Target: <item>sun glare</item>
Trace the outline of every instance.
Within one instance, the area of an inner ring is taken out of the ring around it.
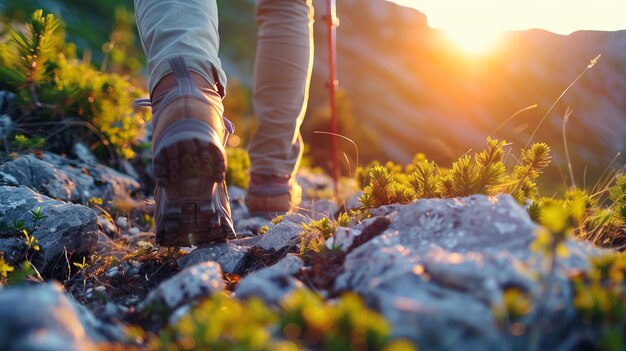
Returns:
[[[486,30],[450,29],[442,31],[446,38],[455,46],[461,49],[465,52],[472,55],[478,55],[487,54],[497,47],[498,42],[502,34],[501,32]]]
[[[387,0],[406,6],[414,8],[426,15],[428,24],[432,28],[444,31],[452,43],[469,53],[476,54],[485,53],[497,46],[498,38],[508,31],[518,31],[532,29],[541,29],[563,35],[567,35],[578,30],[600,30],[609,31],[626,29],[626,22],[623,15],[626,11],[626,0],[620,0]]]

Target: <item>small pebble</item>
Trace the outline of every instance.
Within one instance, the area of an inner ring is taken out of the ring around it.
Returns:
[[[126,217],[121,216],[116,219],[116,223],[118,227],[123,228],[125,229],[129,227],[128,220]]]
[[[120,272],[120,271],[118,267],[114,267],[105,273],[105,274],[107,277],[112,278],[119,276]]]

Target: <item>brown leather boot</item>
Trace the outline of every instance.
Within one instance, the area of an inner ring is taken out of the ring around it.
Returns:
[[[209,83],[200,76],[188,70],[182,57],[176,57],[169,60],[174,73],[163,78],[155,88],[152,101],[153,113],[153,170],[157,185],[155,200],[156,243],[162,246],[190,246],[225,241],[228,237],[235,237],[225,182],[225,176],[227,161],[224,147],[227,136],[233,132],[232,124],[222,117],[223,108],[220,95]]]
[[[273,218],[280,215],[294,213],[300,204],[302,190],[299,184],[292,178],[288,176],[282,177],[271,175],[265,175],[252,173],[250,179],[246,200],[246,204],[251,216],[267,218]]]

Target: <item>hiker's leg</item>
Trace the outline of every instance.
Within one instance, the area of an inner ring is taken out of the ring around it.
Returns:
[[[256,58],[254,70],[253,105],[259,124],[258,128],[250,143],[251,172],[264,175],[291,176],[296,171],[302,154],[302,144],[299,130],[306,111],[313,58],[313,38],[312,34],[313,10],[311,0],[257,0],[256,15],[259,26]]]
[[[225,78],[217,56],[219,44],[216,0],[135,0],[137,23],[143,47],[147,58],[153,117],[152,150],[152,165],[156,182],[155,203],[156,243],[163,246],[188,246],[223,241],[234,235],[225,183],[226,154],[223,146],[230,123],[224,123],[222,116],[223,110],[222,100]]]
[[[149,77],[149,85],[151,96],[157,84],[165,77],[172,72],[168,59],[177,56],[182,56],[190,70],[203,78],[212,85],[219,83],[222,87],[226,84],[226,76],[222,70],[218,54],[219,44],[217,4],[215,0],[135,0],[135,12],[139,34],[146,57]]]

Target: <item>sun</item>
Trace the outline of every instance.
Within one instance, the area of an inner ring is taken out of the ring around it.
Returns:
[[[499,42],[503,35],[503,32],[478,28],[451,28],[443,31],[444,37],[452,44],[466,53],[475,56],[488,54],[498,47]]]

